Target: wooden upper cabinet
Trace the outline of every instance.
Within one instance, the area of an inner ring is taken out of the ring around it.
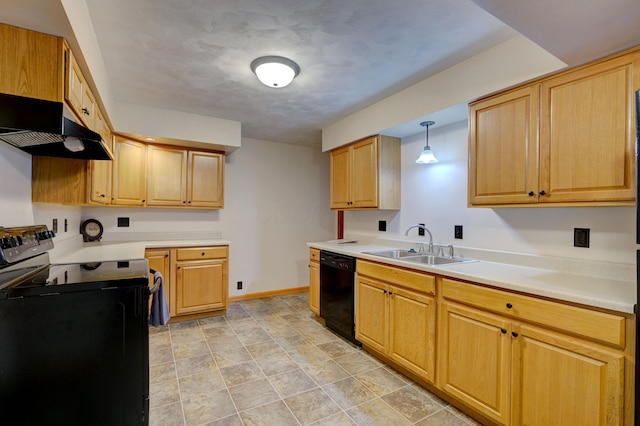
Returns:
[[[363,139],[350,145],[333,150],[331,155],[330,208],[335,209],[400,209],[400,139],[379,135]]]
[[[147,150],[147,205],[154,206],[178,206],[186,204],[187,156],[187,151],[183,149],[170,147],[148,145]]]
[[[540,164],[540,190],[546,193],[540,198],[541,202],[602,201],[635,201],[635,146],[634,89],[640,88],[640,52],[609,60],[543,81],[541,87]]]
[[[608,58],[469,104],[469,186],[468,201],[470,206],[545,205],[601,205],[632,204],[635,199],[635,150],[634,91],[640,87],[640,52],[636,51]]]
[[[119,205],[123,205],[144,206],[146,199],[146,145],[138,142],[117,137],[115,147],[113,171],[112,204]]]
[[[224,167],[225,157],[223,154],[207,152],[193,151],[189,151],[188,163],[189,165],[188,169],[187,204],[192,207],[199,207],[220,208],[224,208]]]
[[[469,203],[475,205],[513,203],[535,203],[538,198],[533,196],[538,193],[538,144],[537,131],[539,96],[539,85],[532,85],[498,95],[471,105],[469,109]]]
[[[54,101],[61,101],[63,96],[63,79],[64,66],[62,60],[63,39],[61,38],[0,23],[0,70],[0,92],[10,94]]]
[[[66,68],[65,75],[65,100],[71,109],[75,114],[83,123],[87,127],[97,132],[101,130],[97,127],[97,123],[96,112],[97,109],[95,97],[83,74],[79,65],[75,57],[65,42],[64,49]]]

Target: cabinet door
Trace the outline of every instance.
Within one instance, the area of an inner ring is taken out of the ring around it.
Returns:
[[[226,309],[226,288],[224,287],[227,280],[226,273],[226,260],[220,259],[203,261],[184,261],[176,263],[176,315],[181,315],[205,312],[222,309]]]
[[[510,383],[511,347],[511,329],[510,322],[504,318],[460,305],[445,302],[441,304],[439,352],[439,387],[487,416],[502,424],[508,424],[510,417],[511,388]],[[533,422],[528,424],[545,424]]]
[[[384,354],[388,344],[388,290],[385,284],[363,277],[358,277],[356,285],[356,339]]]
[[[535,327],[522,325],[513,328],[520,334],[514,340],[513,391],[514,425],[539,425],[546,424],[569,425],[623,425],[624,386],[624,356],[580,340],[545,331]]]
[[[537,131],[538,125],[539,85],[531,85],[486,99],[469,106],[469,176],[468,201],[470,205],[476,205],[536,203],[538,198],[538,142]]]
[[[145,251],[145,258],[148,260],[149,268],[161,273],[164,279],[164,284],[165,296],[169,303],[170,313],[175,312],[175,295],[172,294],[170,271],[170,249],[149,249]],[[150,286],[153,286],[153,275],[150,273]]]
[[[330,164],[330,174],[331,178],[330,185],[330,208],[335,209],[346,209],[351,207],[351,155],[349,147],[345,147],[331,151]]]
[[[101,204],[110,204],[112,195],[111,187],[112,183],[112,172],[113,162],[104,160],[91,160],[89,165],[90,173],[90,202]]]
[[[434,382],[435,374],[434,368],[435,358],[435,302],[433,298],[414,292],[392,286],[389,290],[390,301],[389,306],[389,328],[390,332],[389,355],[394,361],[419,375],[430,382]]]
[[[376,208],[378,204],[378,145],[376,137],[372,137],[352,145],[351,174],[351,196],[352,208]]]
[[[193,151],[189,151],[189,171],[187,204],[193,207],[199,207],[224,208],[224,166],[225,156],[221,154]]]
[[[96,103],[95,98],[91,90],[85,80],[83,86],[82,109],[82,113],[80,116],[85,126],[92,130],[97,131],[95,114],[96,108]]]
[[[115,157],[113,168],[112,204],[121,205],[130,205],[141,206],[145,204],[146,184],[146,146],[140,143],[124,139],[118,138],[116,142],[114,155]]]
[[[147,145],[147,205],[164,206],[181,206],[186,204],[187,200],[186,188],[187,190],[187,152],[185,149]]]
[[[640,54],[632,54],[564,74],[543,82],[541,86],[541,118],[540,145],[541,173],[540,190],[544,190],[546,195],[540,198],[541,202],[601,201],[635,200],[635,152],[634,89],[640,86]]]
[[[65,98],[69,106],[78,117],[82,117],[83,98],[83,94],[85,83],[80,68],[70,50],[66,49],[65,53],[67,58],[67,63],[65,93]]]
[[[2,47],[0,55],[0,92],[10,94],[60,102],[62,100],[63,66],[62,38],[4,24],[0,24],[0,43]]]

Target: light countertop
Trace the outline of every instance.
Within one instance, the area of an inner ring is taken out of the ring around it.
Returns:
[[[137,241],[109,241],[89,242],[85,243],[80,239],[66,240],[56,246],[53,250],[49,252],[50,262],[54,264],[67,263],[79,263],[126,260],[139,259],[144,259],[146,249],[171,247],[225,246],[230,244],[229,241],[217,238],[192,239],[184,240],[153,240],[153,239]]]
[[[600,308],[633,314],[637,298],[635,281],[610,279],[588,275],[583,275],[534,267],[517,265],[484,260],[473,262],[432,266],[414,263],[399,259],[391,259],[363,253],[368,251],[385,250],[391,247],[375,244],[364,244],[354,243],[340,244],[333,242],[308,242],[309,247],[340,253],[362,259],[370,260],[432,273],[448,277],[471,281],[496,287]]]

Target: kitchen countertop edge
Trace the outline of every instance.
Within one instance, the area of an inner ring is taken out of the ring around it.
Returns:
[[[450,278],[460,279],[499,288],[547,298],[630,314],[635,312],[636,289],[634,283],[554,271],[538,268],[493,262],[485,260],[465,263],[432,266],[367,254],[362,252],[390,249],[391,247],[372,244],[340,244],[325,242],[309,242],[307,247],[330,251],[358,258],[435,274]]]

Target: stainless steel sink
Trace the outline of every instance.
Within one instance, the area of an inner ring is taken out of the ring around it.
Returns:
[[[452,257],[454,258],[432,255],[434,254],[429,254],[419,253],[413,250],[395,249],[390,249],[388,250],[372,251],[363,253],[387,258],[400,259],[410,262],[434,266],[459,263],[475,262],[475,260],[461,257]]]
[[[387,250],[366,252],[363,253],[389,258],[402,258],[414,256],[418,256],[423,255],[414,250],[394,249]]]
[[[436,266],[449,264],[462,263],[475,262],[475,260],[466,258],[458,257],[448,258],[450,257],[443,257],[432,255],[422,255],[404,259],[411,262],[423,264]]]

